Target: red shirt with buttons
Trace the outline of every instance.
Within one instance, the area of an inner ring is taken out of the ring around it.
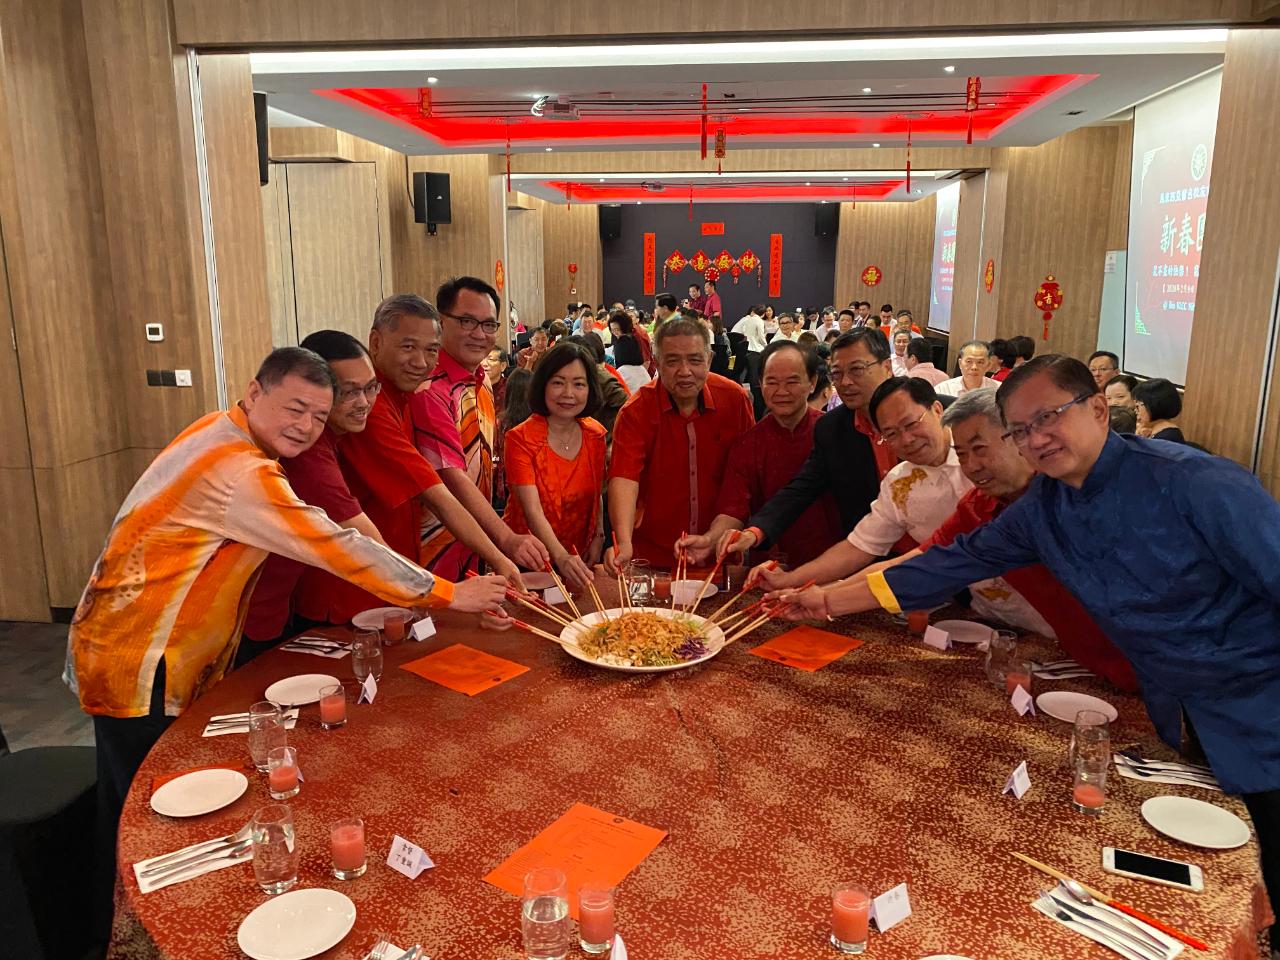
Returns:
[[[633,535],[633,556],[662,569],[674,564],[674,544],[683,532],[704,533],[716,515],[716,503],[731,447],[755,423],[751,404],[743,387],[717,374],[709,374],[694,411],[687,418],[680,413],[660,379],[639,388],[619,413],[614,426],[612,457],[609,476],[639,482],[636,526]]]

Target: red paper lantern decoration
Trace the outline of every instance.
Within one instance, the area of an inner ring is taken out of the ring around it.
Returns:
[[[1049,333],[1049,324],[1053,317],[1053,313],[1063,305],[1063,295],[1060,286],[1053,275],[1049,274],[1039,286],[1033,299],[1034,304],[1042,313],[1044,322],[1043,333],[1043,339],[1047,340]]]
[[[570,262],[567,266],[569,277],[569,296],[576,296],[577,292],[576,287],[576,274],[578,271],[578,266],[576,262]]]
[[[883,275],[879,267],[874,265],[869,265],[862,272],[860,280],[863,284],[869,286],[876,286],[881,282]]]
[[[704,279],[713,282],[717,282],[720,278],[720,270],[714,266],[708,266],[703,274]]]
[[[733,284],[737,285],[739,278],[742,269],[735,263],[730,270]]]

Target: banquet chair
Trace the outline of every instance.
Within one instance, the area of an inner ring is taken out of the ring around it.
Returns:
[[[95,817],[96,807],[96,750],[91,747],[34,747],[0,755],[0,904],[0,958],[12,957],[27,960],[82,960],[94,944]]]

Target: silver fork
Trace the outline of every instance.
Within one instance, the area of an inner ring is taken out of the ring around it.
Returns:
[[[244,827],[232,834],[219,838],[193,845],[185,849],[157,859],[141,872],[142,876],[147,877],[175,866],[177,861],[196,858],[222,846],[231,846],[251,837],[251,825],[247,823]]]
[[[223,849],[216,849],[202,856],[164,869],[159,873],[147,878],[155,882],[206,864],[231,857],[237,857],[249,850],[252,844],[252,839],[246,839]]]

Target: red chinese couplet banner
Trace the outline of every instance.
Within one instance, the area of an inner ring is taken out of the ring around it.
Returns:
[[[655,295],[655,257],[656,233],[645,233],[643,239],[643,293],[647,296]]]
[[[782,234],[770,234],[769,245],[769,279],[768,296],[773,297],[781,297],[782,245]]]

